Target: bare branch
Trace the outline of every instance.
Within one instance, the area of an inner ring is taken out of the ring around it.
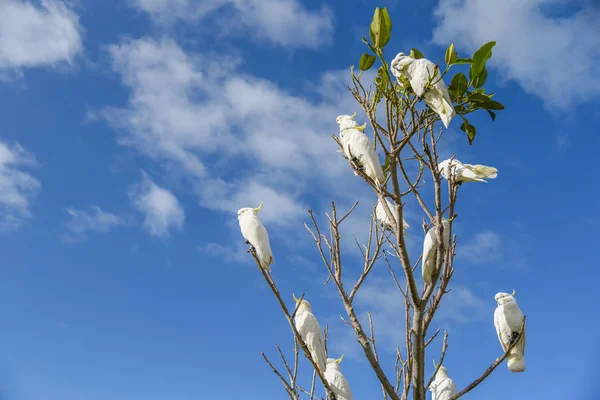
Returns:
[[[445,331],[443,340],[443,344],[441,352],[441,356],[433,374],[429,380],[425,387],[425,391],[429,388],[431,384],[434,380],[436,375],[443,363],[447,349],[448,345],[447,343],[448,333],[449,332]]]
[[[505,352],[502,357],[496,359],[494,363],[489,367],[486,370],[483,374],[464,389],[457,394],[452,396],[450,400],[455,400],[461,397],[472,390],[476,387],[494,371],[494,369],[506,359],[511,351],[522,339],[522,335],[520,334],[517,340],[516,340],[509,346]],[[524,316],[523,319],[520,332],[523,332],[525,328],[526,316]]]

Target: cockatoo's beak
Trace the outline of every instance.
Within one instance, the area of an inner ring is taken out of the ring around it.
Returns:
[[[255,212],[259,212],[262,208],[263,206],[263,202],[261,202],[259,206],[260,207],[255,208],[254,210]]]
[[[356,129],[362,132],[367,127],[367,123],[365,122],[363,125],[355,127],[355,129]]]
[[[344,356],[344,354],[342,354],[342,356],[340,358],[335,360],[335,362],[339,364],[343,360]]]
[[[511,294],[510,295],[514,297],[516,293],[516,290],[513,289],[513,293]]]
[[[293,292],[293,298],[297,304],[298,303],[299,303],[300,300],[296,298],[295,294]]]

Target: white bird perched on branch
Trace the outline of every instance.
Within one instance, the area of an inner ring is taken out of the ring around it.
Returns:
[[[449,179],[450,173],[452,173],[456,182],[460,184],[463,182],[479,182],[488,183],[483,179],[493,179],[497,177],[498,170],[493,167],[476,164],[478,165],[464,164],[456,159],[448,159],[439,163],[438,170],[445,179]]]
[[[344,355],[342,355],[339,359],[327,358],[326,370],[324,376],[335,396],[337,400],[353,400],[353,396],[348,383],[343,374],[341,373],[339,365],[343,359]]]
[[[525,371],[525,364],[524,355],[526,339],[525,334],[525,328],[523,324],[523,314],[520,309],[514,296],[516,291],[511,294],[500,292],[495,295],[495,299],[498,305],[494,313],[494,323],[500,343],[505,352],[515,340],[520,340],[511,350],[507,358],[507,363],[508,369],[512,372],[521,372]],[[523,326],[523,332],[520,331]]]
[[[250,244],[255,250],[262,268],[270,272],[271,267],[270,266],[274,260],[270,245],[268,234],[265,227],[260,220],[257,214],[261,209],[263,205],[262,201],[258,208],[242,208],[238,210],[238,217],[239,223],[243,237],[246,239],[246,243]]]
[[[294,320],[296,329],[305,343],[309,350],[313,360],[323,374],[325,371],[327,355],[321,333],[321,328],[316,318],[312,313],[310,303],[304,299],[301,301],[292,294],[298,308]]]
[[[366,128],[366,124],[359,126],[354,119],[355,115],[342,115],[337,117],[336,121],[340,128],[340,140],[344,153],[349,160],[355,159],[360,167],[363,167],[367,176],[368,176],[380,186],[386,179],[377,154],[370,140],[362,131]],[[358,175],[355,170],[355,175]]]
[[[383,225],[386,229],[393,230],[393,225],[388,216],[383,205],[379,199],[375,209],[375,211],[377,220]],[[394,205],[386,199],[385,200],[396,221],[398,221],[398,214]],[[403,219],[403,225],[404,229],[410,228],[409,224]]]
[[[425,236],[423,248],[422,261],[422,277],[424,282],[428,285],[432,285],[434,272],[436,266],[437,248],[437,241],[436,226],[434,226],[428,230]],[[443,239],[442,243],[445,251],[447,250],[450,244],[450,226],[448,220],[442,220],[443,232]]]
[[[432,400],[450,400],[452,396],[457,395],[457,389],[455,384],[451,378],[449,378],[448,373],[445,367],[440,366],[436,374],[435,379],[431,384],[430,389],[432,393]],[[434,367],[437,368],[437,366],[434,360]]]
[[[426,58],[415,59],[400,52],[393,60],[390,66],[392,73],[400,83],[400,77],[403,76],[408,79],[414,92],[419,98],[423,98],[428,106],[439,115],[442,122],[447,129],[450,122],[456,114],[446,86],[435,64]]]

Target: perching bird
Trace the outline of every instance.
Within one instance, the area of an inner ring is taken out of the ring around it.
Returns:
[[[462,164],[459,160],[454,159],[450,163],[451,159],[447,159],[438,164],[438,170],[445,179],[449,179],[451,169],[455,180],[459,185],[463,182],[481,182],[488,183],[482,178],[491,179],[496,178],[498,170],[493,167],[481,165]]]
[[[325,370],[327,355],[321,333],[321,328],[316,318],[312,313],[310,303],[304,299],[301,301],[293,295],[296,304],[300,303],[297,310],[294,320],[296,329],[305,343],[309,350],[313,360],[320,369],[323,374]]]
[[[358,165],[364,168],[366,175],[375,181],[377,185],[381,185],[385,179],[384,173],[377,154],[369,138],[362,132],[366,127],[366,123],[360,127],[354,119],[355,115],[342,115],[337,117],[336,121],[340,128],[340,141],[342,145],[344,153],[349,160],[356,159]]]
[[[498,305],[494,313],[494,323],[500,343],[505,352],[515,340],[520,340],[511,350],[507,358],[507,363],[508,369],[512,372],[521,372],[525,371],[525,366],[524,353],[526,340],[525,331],[523,324],[523,314],[520,309],[514,296],[516,292],[514,290],[512,294],[500,292],[495,295],[495,299]],[[524,330],[521,332],[522,325]]]
[[[457,394],[457,389],[455,384],[449,376],[445,367],[441,366],[436,373],[435,380],[431,384],[430,389],[432,393],[432,400],[449,400],[452,396]],[[434,360],[434,367],[437,368],[437,366]]]
[[[393,226],[391,221],[390,221],[383,205],[379,199],[375,209],[375,211],[377,220],[383,225],[386,229],[393,230]],[[396,221],[398,221],[398,217],[395,206],[389,201],[386,198],[385,200]],[[409,224],[403,219],[403,225],[404,229],[410,228]]]
[[[341,373],[339,364],[343,359],[343,355],[338,359],[327,358],[326,370],[324,376],[335,396],[337,400],[353,400],[353,396],[348,383],[343,374]]]
[[[261,209],[263,205],[262,201],[258,208],[241,208],[238,212],[238,219],[242,234],[246,241],[248,243],[254,248],[262,268],[269,272],[274,261],[270,245],[268,234],[265,227],[260,220],[257,214]]]
[[[390,67],[393,74],[400,84],[400,77],[403,76],[408,79],[414,92],[419,98],[423,98],[428,106],[439,115],[442,122],[447,129],[450,122],[456,114],[446,86],[438,70],[433,62],[424,58],[419,59],[415,59],[400,52],[393,60]],[[427,84],[430,84],[428,89]]]
[[[436,265],[437,249],[437,241],[436,226],[434,226],[428,230],[425,236],[423,248],[422,263],[422,277],[424,282],[428,285],[432,285],[434,270]],[[444,249],[448,249],[450,242],[450,228],[448,220],[442,220],[443,232],[443,242]]]

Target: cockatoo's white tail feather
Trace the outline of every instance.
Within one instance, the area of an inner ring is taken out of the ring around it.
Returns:
[[[507,363],[508,369],[512,372],[524,372],[525,370],[525,361],[523,357],[517,352],[517,354],[510,354],[507,358]],[[510,351],[513,353],[514,349]]]

